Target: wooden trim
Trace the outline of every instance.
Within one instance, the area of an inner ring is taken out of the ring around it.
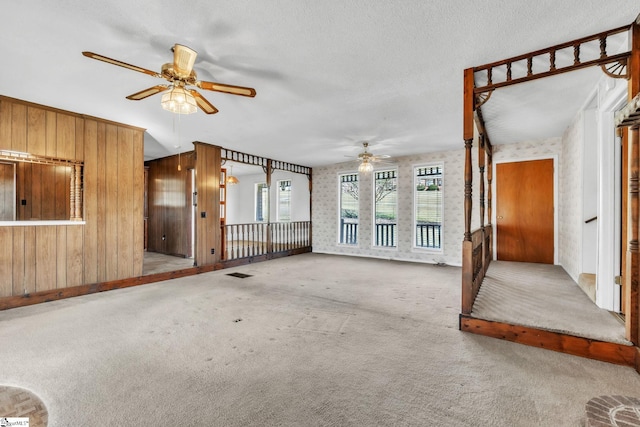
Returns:
[[[251,264],[256,262],[260,262],[306,253],[312,252],[312,247],[308,245],[308,247],[269,253],[261,255],[222,261],[216,264],[216,270]]]
[[[159,282],[218,270],[233,267],[295,255],[311,252],[313,248],[309,247],[279,252],[260,256],[220,262],[213,264],[198,266],[167,272],[104,282],[83,285],[59,289],[54,289],[30,293],[18,296],[0,298],[0,311],[20,307],[85,295],[130,287]]]
[[[527,53],[495,62],[475,67],[474,72],[487,72],[487,83],[475,89],[476,94],[493,90],[497,88],[568,72],[592,66],[599,65],[603,66],[608,64],[628,62],[630,52],[619,53],[614,55],[607,54],[607,37],[629,30],[630,25],[624,26],[543,49]],[[600,46],[600,57],[582,63],[580,56],[580,49],[581,45],[599,40]],[[574,61],[572,65],[556,67],[556,53],[561,50],[573,48],[574,54]],[[533,58],[549,55],[549,67],[548,71],[537,73],[532,69]],[[511,75],[512,64],[527,60],[527,72],[525,76],[513,79]],[[506,80],[498,83],[493,83],[493,68],[506,67]]]
[[[480,319],[467,315],[461,314],[459,328],[462,331],[509,341],[534,347],[546,349],[577,356],[636,368],[638,363],[638,347],[631,346],[585,338],[553,331],[494,321]]]

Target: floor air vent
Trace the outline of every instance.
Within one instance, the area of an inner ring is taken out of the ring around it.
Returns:
[[[243,273],[236,272],[234,273],[230,273],[226,275],[230,276],[235,277],[243,279],[245,278],[252,277],[252,275],[245,274]]]

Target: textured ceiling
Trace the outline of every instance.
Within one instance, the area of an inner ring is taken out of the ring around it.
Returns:
[[[192,149],[191,141],[201,141],[245,152],[309,166],[337,163],[357,154],[361,140],[371,140],[374,153],[396,156],[462,148],[462,70],[632,23],[640,10],[636,0],[544,0],[526,3],[509,0],[406,0],[402,1],[338,0],[227,0],[163,1],[25,0],[4,2],[0,52],[3,62],[0,94],[146,128],[145,157],[152,158]],[[487,127],[494,144],[561,135],[602,74],[596,69],[567,78],[551,78],[496,92],[486,106]],[[171,46],[178,42],[198,51],[195,67],[200,79],[256,88],[258,96],[251,98],[201,91],[221,112],[208,116],[200,112],[178,118],[160,108],[160,94],[141,101],[128,101],[126,96],[162,82],[157,78],[83,57],[80,52],[87,50],[153,70],[172,60]]]

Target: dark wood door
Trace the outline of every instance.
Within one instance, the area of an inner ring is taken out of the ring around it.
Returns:
[[[500,163],[496,165],[496,187],[497,259],[502,260],[554,264],[554,198],[553,159],[540,160],[506,163]]]

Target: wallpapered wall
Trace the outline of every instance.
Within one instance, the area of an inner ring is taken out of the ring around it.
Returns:
[[[584,124],[584,115],[582,111],[577,114],[572,123],[565,131],[562,138],[562,155],[563,161],[560,168],[559,203],[559,214],[560,218],[559,229],[559,264],[563,266],[566,272],[577,282],[582,269],[582,240],[583,208],[583,185],[582,176],[583,172]]]
[[[459,150],[395,158],[394,166],[398,169],[398,248],[377,248],[372,246],[373,220],[373,174],[359,174],[360,194],[358,246],[338,245],[338,173],[356,172],[354,165],[340,164],[313,168],[313,210],[312,214],[313,228],[313,252],[340,254],[431,263],[445,263],[451,265],[461,265],[462,242],[464,235],[464,149]],[[413,249],[413,166],[439,164],[443,165],[444,203],[443,226],[443,247],[441,251]],[[480,223],[476,205],[473,218],[474,228]],[[477,178],[474,183],[474,200],[478,200]],[[477,152],[477,144],[473,151],[475,156]],[[474,158],[474,166],[478,162]]]

